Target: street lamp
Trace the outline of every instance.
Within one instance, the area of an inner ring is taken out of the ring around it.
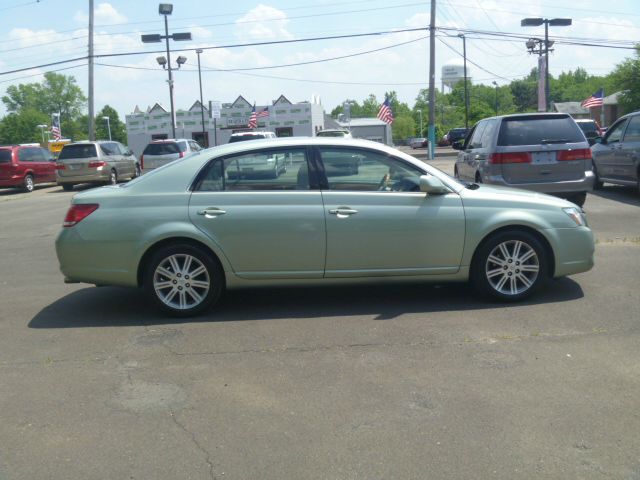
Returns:
[[[421,137],[423,134],[423,119],[422,110],[421,108],[418,112],[420,119],[420,132],[419,136]]]
[[[496,81],[493,81],[492,83],[495,87],[495,108],[496,116],[498,116],[498,85]]]
[[[106,121],[108,129],[109,140],[111,141],[112,139],[110,127],[110,118],[107,116],[103,116],[102,119]]]
[[[45,124],[36,125],[38,126],[36,127],[41,129],[42,141],[43,145],[45,143],[44,132],[48,127],[49,126]]]
[[[544,110],[549,111],[549,52],[550,48],[553,44],[553,42],[549,42],[548,35],[548,26],[568,26],[572,25],[572,19],[568,18],[559,18],[549,19],[536,17],[534,18],[525,18],[521,20],[521,26],[539,26],[544,24],[545,28],[544,50],[540,44],[540,57],[544,51],[545,56],[544,71],[545,69],[544,76],[545,82],[544,86],[545,100]],[[526,43],[531,53],[535,45],[536,39],[531,39]],[[539,70],[543,63],[539,62]]]
[[[467,84],[467,68],[466,45],[466,38],[464,34],[458,34],[458,37],[462,38],[463,42],[463,47],[464,69],[464,84],[465,118],[465,127],[468,131],[468,120],[469,100]]]
[[[202,89],[201,68],[200,58],[200,54],[203,53],[203,49],[198,49],[196,50],[198,62],[199,90],[200,92],[201,116],[202,124],[201,122],[202,130],[202,139],[205,145],[203,146],[208,147],[208,137],[206,133],[204,117],[203,93]]]
[[[143,43],[159,43],[163,38],[166,42],[166,60],[163,56],[156,59],[159,64],[168,70],[168,79],[170,99],[171,130],[173,138],[175,138],[175,113],[173,93],[173,81],[171,63],[169,44],[169,39],[176,41],[180,41],[191,40],[191,32],[168,34],[168,15],[172,15],[173,5],[168,3],[161,3],[159,6],[159,14],[164,16],[165,31],[165,35],[155,34],[151,34],[141,35],[141,39]],[[179,66],[186,61],[186,57],[179,57],[178,62]],[[181,64],[180,59],[184,59]],[[161,59],[165,61],[162,64]]]

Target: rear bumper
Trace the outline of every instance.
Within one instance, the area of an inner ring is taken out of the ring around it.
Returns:
[[[97,183],[108,182],[110,174],[110,169],[104,169],[99,171],[98,171],[87,174],[74,176],[62,176],[58,174],[56,178],[57,185],[68,184],[91,183]]]
[[[543,193],[555,194],[560,193],[580,193],[593,191],[595,177],[593,171],[585,171],[585,175],[582,179],[569,181],[556,181],[546,182],[524,183],[510,183],[506,181],[502,175],[493,175],[483,176],[483,181],[488,184],[498,185],[513,188],[518,188]]]

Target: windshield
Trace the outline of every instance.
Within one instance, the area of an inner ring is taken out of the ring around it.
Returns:
[[[522,116],[511,118],[504,118],[501,125],[498,140],[498,146],[504,146],[538,145],[556,143],[574,143],[585,142],[584,135],[573,120],[568,116],[552,116],[533,115],[529,116]]]
[[[97,156],[96,148],[94,144],[75,144],[73,145],[65,145],[62,150],[58,158],[60,160],[69,159],[88,158],[92,158]]]

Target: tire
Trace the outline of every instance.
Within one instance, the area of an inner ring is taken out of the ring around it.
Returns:
[[[132,177],[132,179],[134,179],[140,176],[141,176],[141,169],[139,164],[136,164],[134,169],[134,173]]]
[[[117,185],[118,181],[118,177],[116,172],[115,170],[111,170],[110,173],[109,178],[107,182],[107,185]]]
[[[30,193],[34,191],[35,185],[34,178],[32,174],[28,174],[24,177],[23,184],[23,191]]]
[[[540,241],[533,235],[525,231],[513,230],[507,230],[492,235],[481,244],[476,251],[471,268],[471,281],[478,292],[484,296],[499,300],[508,302],[521,300],[529,296],[548,280],[548,261],[545,249]]]
[[[482,178],[479,172],[476,172],[475,179],[475,183],[480,184],[482,184]]]
[[[74,185],[72,184],[62,184],[62,187],[64,191],[72,191],[74,189]]]
[[[582,207],[584,204],[586,200],[587,193],[586,192],[582,192],[570,196],[569,195],[568,200],[574,203],[580,207]]]
[[[459,175],[458,168],[456,167],[454,167],[454,178],[458,179],[460,178]]]
[[[216,259],[212,258],[212,254],[199,247],[188,244],[175,244],[160,249],[154,253],[145,268],[143,280],[143,288],[150,299],[160,310],[174,317],[188,317],[198,315],[213,306],[219,299],[224,288],[224,273]]]
[[[595,177],[593,186],[594,190],[598,190],[603,188],[604,182],[602,182],[599,178],[595,164],[596,163],[592,163],[592,167],[594,174]]]

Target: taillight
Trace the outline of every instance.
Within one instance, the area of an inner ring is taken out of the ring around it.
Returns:
[[[66,168],[65,164],[61,163],[57,163],[55,167],[56,170],[65,170]]]
[[[105,161],[90,161],[88,165],[89,168],[95,168],[107,166]]]
[[[77,224],[96,210],[97,210],[100,204],[72,204],[68,211],[66,215],[63,223],[63,227],[71,227]]]
[[[140,168],[143,169],[144,169],[144,157],[143,153],[140,157],[139,161],[140,163]]]
[[[508,153],[496,153],[490,154],[488,159],[490,164],[501,164],[524,163],[531,163],[531,154],[527,152],[512,152]]]
[[[583,160],[591,160],[592,158],[590,149],[578,149],[574,150],[570,150],[560,151],[557,154],[557,161]]]
[[[184,156],[184,152],[180,151],[182,152],[179,152],[179,158],[183,158]]]

